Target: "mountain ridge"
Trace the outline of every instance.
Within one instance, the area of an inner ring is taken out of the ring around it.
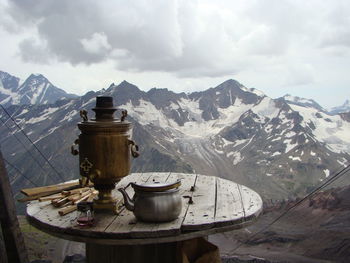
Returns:
[[[136,86],[125,81],[117,85],[113,84],[105,90],[91,91],[78,98],[61,100],[52,104],[38,105],[13,105],[7,108],[9,112],[28,135],[45,153],[67,180],[78,177],[77,159],[69,154],[69,148],[79,133],[76,124],[80,121],[79,110],[94,108],[95,96],[112,96],[116,107],[128,110],[128,118],[134,125],[133,138],[140,145],[141,157],[133,161],[133,171],[144,172],[156,171],[193,172],[218,176],[244,184],[256,190],[266,199],[278,199],[298,196],[304,194],[329,177],[334,171],[346,165],[349,159],[350,139],[346,131],[350,129],[350,123],[346,118],[324,112],[312,107],[289,103],[283,98],[273,99],[256,90],[247,89],[237,81],[229,81],[204,91],[191,93],[175,93],[166,89],[152,89],[147,92],[141,90]],[[12,134],[20,135],[14,124],[8,121],[8,127],[4,126],[0,128],[4,137],[3,148],[6,155],[12,163],[20,166],[37,181],[49,183],[58,179],[50,179],[43,170],[39,172],[28,153],[16,140]],[[24,179],[19,177],[14,183],[16,189],[28,183]],[[1,111],[1,119],[4,120],[8,117]],[[120,117],[120,111],[116,112],[116,118]],[[89,118],[93,117],[90,110]]]
[[[78,96],[74,94],[68,94],[63,90],[53,85],[46,77],[41,74],[32,74],[21,83],[19,78],[13,76],[6,72],[0,71],[0,104],[4,106],[8,106],[14,104],[37,104],[54,103],[56,100],[70,98],[75,98]]]

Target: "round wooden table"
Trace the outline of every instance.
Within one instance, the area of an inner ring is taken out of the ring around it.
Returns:
[[[121,193],[115,189],[126,186],[130,182],[143,183],[152,181],[165,182],[171,182],[180,179],[182,183],[180,187],[180,195],[184,197],[182,211],[178,219],[167,223],[150,223],[138,222],[132,213],[123,207],[118,215],[110,213],[95,213],[95,226],[87,228],[78,227],[76,223],[76,211],[61,217],[55,208],[48,202],[31,201],[27,207],[27,218],[30,223],[39,229],[59,238],[86,243],[86,255],[88,263],[99,262],[176,262],[176,249],[179,242],[220,232],[241,228],[253,222],[262,211],[262,199],[256,192],[242,185],[223,179],[212,176],[177,173],[134,173],[120,180],[112,194],[122,201]],[[129,196],[133,196],[133,189],[128,187]],[[191,197],[193,203],[188,202]]]

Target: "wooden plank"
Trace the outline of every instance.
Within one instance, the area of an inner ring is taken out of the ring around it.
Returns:
[[[114,235],[114,233],[118,233],[117,236],[122,238],[131,236],[131,234],[130,234],[136,223],[136,219],[132,212],[126,209],[126,208],[121,211],[119,215],[111,224],[106,227],[105,231],[104,231],[106,235]],[[143,173],[133,177],[131,181],[139,184],[147,182],[152,175],[154,173]],[[126,190],[131,199],[134,194],[134,192],[132,188],[133,187],[128,187]],[[117,191],[121,199],[122,197],[121,192]],[[125,182],[123,188],[127,185]]]
[[[245,186],[241,185],[238,186],[241,188],[242,200],[244,206],[245,220],[250,220],[253,218],[258,216],[261,212],[263,203],[261,198],[256,192]]]
[[[87,228],[82,228],[76,224],[70,226],[70,232],[76,232],[77,229],[80,232],[84,235],[88,235],[97,236],[95,237],[103,236],[106,229],[111,223],[117,219],[120,215],[116,215],[110,212],[105,212],[99,211],[101,212],[95,212],[95,217],[94,215],[95,222],[94,226]],[[133,182],[137,180],[141,177],[142,177],[142,173],[135,173],[123,178],[116,186],[116,188],[112,192],[113,197],[115,197],[118,201],[116,202],[120,202],[122,199],[122,197],[119,191],[117,191],[117,188],[124,187],[125,187],[131,182]],[[67,225],[68,221],[66,221]]]
[[[0,220],[2,231],[8,262],[12,262],[25,263],[29,262],[29,261],[23,237],[22,235],[17,217],[16,210],[10,183],[5,166],[2,155],[0,150]]]
[[[30,202],[27,204],[27,208],[26,211],[27,215],[32,216],[33,216],[39,212],[43,209],[44,209],[48,206],[51,206],[51,202],[50,201],[40,202],[37,200]]]
[[[109,213],[95,213],[95,224],[93,227],[85,228],[79,227],[76,222],[77,216],[77,212],[74,212],[61,216],[58,213],[59,209],[52,206],[49,202],[45,202],[41,203],[35,201],[28,204],[27,209],[27,215],[30,221],[35,219],[36,226],[40,226],[45,227],[45,229],[49,231],[53,231],[57,233],[64,233],[77,234],[89,236],[95,236],[99,237],[101,232],[102,234],[105,229],[116,217],[116,215]],[[131,180],[134,180],[139,174],[135,174],[132,176],[128,176],[129,180],[124,180],[125,181],[118,186],[125,186]]]
[[[203,175],[198,175],[195,184],[195,190],[192,197],[193,201],[193,204],[189,206],[188,210],[182,225],[182,231],[207,229],[213,227],[214,217],[215,219],[216,181],[216,177]]]
[[[238,186],[236,183],[223,179],[217,178],[216,182],[217,184],[217,188],[216,192],[217,192],[216,208],[215,217],[215,226],[219,227],[220,226],[224,226],[228,225],[241,223],[244,218],[244,213],[241,199]]]
[[[152,230],[155,224],[153,223],[147,223],[139,221],[135,218],[129,222],[127,228],[129,232],[131,238],[144,238],[149,236],[149,234],[153,232]],[[145,183],[159,182],[160,183],[166,182],[167,178],[169,177],[170,173],[145,173],[144,175],[139,178]],[[143,183],[141,182],[137,182],[138,184]],[[133,192],[130,196],[131,197],[133,196]]]
[[[22,189],[21,192],[26,195],[29,196],[40,196],[38,195],[44,196],[41,194],[48,194],[46,193],[52,194],[60,192],[64,190],[71,189],[75,187],[79,187],[79,181],[77,180],[73,182],[64,183],[55,185],[53,185],[41,187],[30,188]]]
[[[65,233],[78,234],[82,235],[99,237],[104,236],[104,232],[106,229],[118,216],[108,212],[104,213],[95,213],[95,226],[87,228],[83,228],[79,227],[76,223],[76,219],[77,213],[75,212],[61,216],[60,217],[58,213],[59,209],[54,207],[48,202],[42,202],[34,201],[27,204],[27,213],[29,220],[34,219],[35,216],[36,225],[45,226],[49,231],[53,231]],[[139,180],[143,182],[147,181],[150,174],[146,175],[142,175],[141,173],[134,173],[124,178],[117,184],[116,188],[123,187],[127,186],[130,182],[135,182]],[[123,200],[120,192],[115,189],[111,194],[119,200]],[[129,187],[128,191],[132,191],[132,187]]]
[[[182,210],[178,218],[173,221],[169,222],[155,224],[152,228],[152,232],[150,233],[150,237],[159,237],[173,235],[177,235],[181,233],[181,227],[189,206],[190,206],[188,198],[183,198],[188,196],[192,196],[193,192],[192,193],[191,188],[194,184],[196,179],[196,174],[171,173],[166,182],[174,182],[181,179],[181,185],[179,189],[179,194],[182,199]]]

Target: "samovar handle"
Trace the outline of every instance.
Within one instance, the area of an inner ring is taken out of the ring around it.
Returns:
[[[128,140],[129,145],[131,145],[131,155],[135,158],[137,158],[140,154],[138,150],[139,150],[139,148],[137,144],[132,140]]]
[[[75,143],[71,146],[71,154],[74,155],[78,155],[79,153],[80,152],[76,149],[75,148],[76,145],[79,145],[79,139],[77,139],[73,142]]]
[[[83,122],[89,121],[88,120],[87,111],[83,109],[84,110],[80,110],[80,117],[81,117]]]

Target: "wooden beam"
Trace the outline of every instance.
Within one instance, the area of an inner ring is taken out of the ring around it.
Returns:
[[[7,258],[5,247],[3,240],[2,234],[0,231],[0,263],[8,263]]]
[[[16,209],[10,184],[9,180],[3,159],[1,151],[0,152],[0,216],[0,220],[2,231],[8,262],[28,263],[29,261],[22,234],[20,229],[18,220],[17,218]]]
[[[61,191],[74,189],[79,187],[79,181],[75,181],[75,182],[66,183],[53,185],[40,187],[30,188],[22,189],[21,192],[26,195],[30,197],[33,196],[37,196],[41,195],[42,196],[49,195],[61,192]]]

